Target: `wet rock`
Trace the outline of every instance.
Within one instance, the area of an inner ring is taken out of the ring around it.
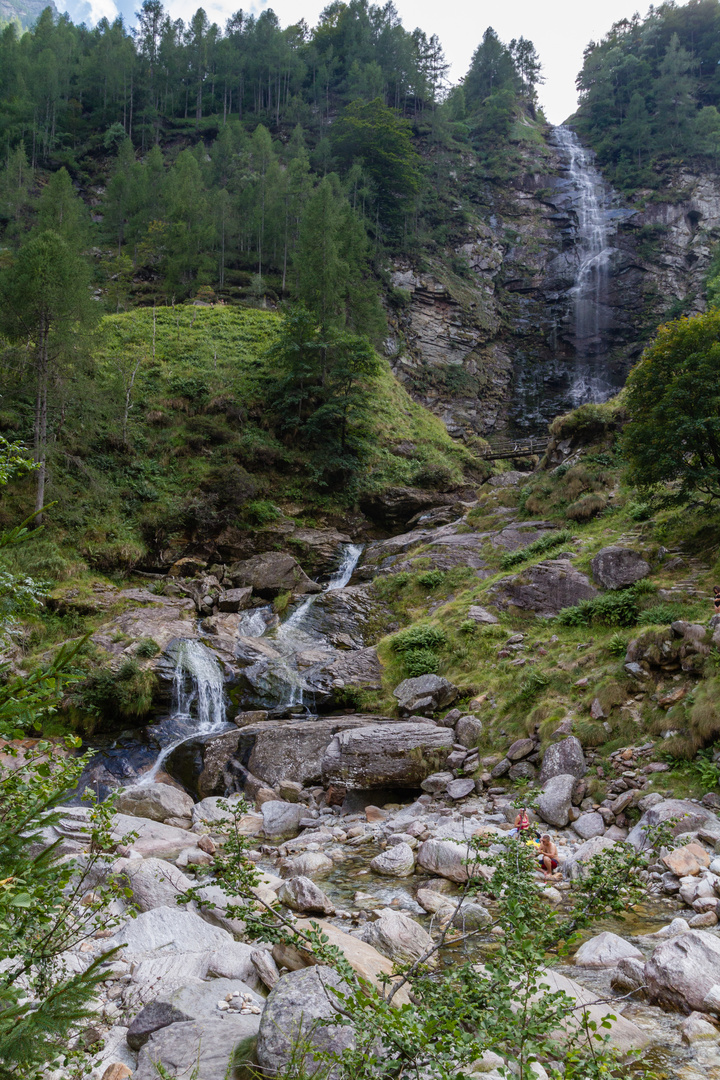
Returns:
[[[393,694],[398,702],[398,708],[401,715],[429,715],[452,704],[458,696],[459,692],[457,687],[446,679],[436,675],[429,674],[415,678],[406,679],[394,689]]]
[[[606,826],[601,815],[595,812],[589,812],[584,814],[573,823],[571,827],[583,840],[587,840],[593,837],[602,835],[605,831]]]
[[[389,848],[374,858],[370,863],[371,870],[382,875],[392,877],[406,877],[413,873],[415,861],[413,849],[406,843],[402,842]]]
[[[338,1054],[354,1045],[354,1035],[351,1027],[333,1022],[339,1010],[333,990],[347,993],[348,988],[337,973],[329,967],[314,966],[284,974],[269,994],[260,1024],[257,1047],[257,1060],[265,1075],[272,1077],[277,1076],[295,1059],[295,1066],[303,1070],[305,1075],[312,1075],[321,1067],[312,1050]],[[306,1052],[299,1062],[298,1046]]]
[[[581,742],[576,737],[570,736],[550,745],[545,749],[540,776],[541,783],[555,776],[571,774],[577,779],[582,778],[587,773],[587,768]]]
[[[466,715],[459,718],[455,727],[456,741],[469,749],[476,747],[483,730],[482,722],[476,717],[472,715]]]
[[[225,590],[221,595],[218,601],[218,607],[221,612],[234,613],[247,609],[250,605],[253,590],[251,585],[246,587]]]
[[[645,966],[644,960],[628,957],[619,959],[615,973],[611,976],[611,986],[621,993],[633,992],[644,986],[645,976],[644,972]]]
[[[453,780],[447,784],[446,793],[451,799],[458,800],[466,797],[475,791],[475,781],[471,778],[459,778]]]
[[[602,587],[613,590],[631,585],[645,577],[650,573],[650,565],[637,551],[616,546],[609,546],[602,549],[592,560],[591,567],[594,580]]]
[[[615,841],[607,836],[595,836],[578,847],[565,863],[563,869],[564,875],[572,880],[582,877],[589,862],[598,854],[615,846]]]
[[[267,599],[273,599],[283,592],[299,594],[317,593],[322,591],[322,587],[307,576],[295,558],[282,552],[264,552],[232,565],[227,572],[236,587],[251,586],[257,596]]]
[[[303,876],[296,876],[283,882],[277,892],[278,899],[288,907],[297,912],[313,913],[329,915],[335,912],[334,906],[327,896],[310,878]]]
[[[296,836],[300,830],[300,821],[307,812],[304,806],[277,800],[264,802],[261,808],[263,820],[263,834],[270,839],[277,839]]]
[[[574,961],[577,966],[593,968],[600,968],[615,967],[621,959],[630,958],[638,960],[644,959],[642,953],[635,947],[616,934],[609,932],[603,932],[591,938],[582,944],[575,954]]]
[[[717,822],[716,815],[709,809],[688,800],[665,799],[645,812],[640,820],[628,834],[627,841],[640,851],[648,845],[647,829],[671,819],[677,819],[677,823],[673,826],[673,835],[677,837],[680,833],[695,831],[702,828],[707,822]]]
[[[151,1034],[156,1031],[175,1023],[188,1021],[192,1018],[166,1001],[155,1001],[144,1007],[133,1019],[127,1032],[126,1040],[130,1048],[137,1051],[147,1042]]]
[[[192,798],[184,792],[168,784],[156,783],[126,789],[120,792],[116,798],[115,805],[118,812],[139,817],[162,822],[171,817],[190,820],[194,805]]]
[[[322,763],[324,782],[344,782],[348,787],[363,790],[387,787],[418,788],[427,777],[442,769],[453,744],[453,731],[428,723],[409,721],[398,721],[373,724],[338,733],[327,748]]]
[[[688,1013],[694,1010],[702,1011],[704,999],[714,986],[720,982],[720,940],[713,934],[698,930],[689,930],[658,945],[646,965],[645,974],[649,998],[656,1004]]]
[[[545,784],[537,804],[537,814],[544,821],[551,825],[562,828],[568,824],[570,812],[572,805],[572,793],[576,778],[572,775],[557,775],[551,777]]]
[[[699,1012],[693,1012],[684,1022],[681,1028],[682,1041],[687,1044],[690,1045],[703,1041],[717,1041],[718,1037],[718,1030],[716,1026],[708,1021],[708,1019]]]
[[[170,1076],[190,1076],[192,1071],[197,1069],[203,1080],[226,1080],[231,1057],[238,1067],[244,1062],[251,1066],[254,1062],[254,1046],[258,1031],[260,1017],[252,1015],[226,1014],[201,1020],[171,1025],[153,1033],[140,1052],[137,1071],[133,1075],[133,1080],[157,1080],[159,1062]]]
[[[382,601],[371,584],[361,584],[328,591],[319,596],[305,614],[304,624],[308,629],[324,636],[334,645],[342,645],[356,649],[372,644],[385,632],[385,628],[393,617],[389,608]]]
[[[361,939],[391,959],[410,962],[418,960],[432,948],[433,942],[431,937],[417,922],[401,912],[384,907],[380,912],[377,920],[366,924],[360,934]]]
[[[556,559],[538,563],[516,575],[501,580],[489,590],[496,605],[503,608],[513,607],[533,611],[539,615],[549,616],[557,614],[563,609],[578,604],[581,600],[590,599],[597,595],[597,591],[586,576],[575,569],[568,559]]]

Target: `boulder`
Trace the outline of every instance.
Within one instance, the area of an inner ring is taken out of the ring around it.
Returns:
[[[692,1045],[698,1042],[707,1041],[717,1042],[718,1038],[718,1028],[700,1013],[694,1012],[683,1023],[681,1029],[682,1041],[688,1045]]]
[[[262,804],[261,810],[263,821],[263,835],[269,839],[278,839],[297,836],[300,830],[300,820],[307,815],[307,810],[302,804],[290,803],[279,800],[271,800]]]
[[[106,942],[109,948],[121,947],[117,958],[131,962],[139,959],[144,955],[162,950],[164,954],[175,953],[204,953],[225,948],[234,941],[225,930],[211,925],[194,912],[178,906],[160,906],[143,913],[126,923]]]
[[[476,747],[483,730],[482,722],[476,717],[472,715],[461,716],[455,727],[456,741],[469,749]]]
[[[214,832],[220,827],[230,828],[232,820],[232,809],[233,803],[238,801],[241,797],[237,795],[227,797],[219,796],[210,796],[193,805],[192,820],[193,824],[206,824],[211,826]]]
[[[546,782],[537,804],[537,814],[545,822],[556,827],[563,827],[568,824],[572,802],[572,794],[576,779],[574,775],[555,775]]]
[[[494,615],[483,607],[478,605],[473,605],[469,608],[467,617],[477,623],[489,625],[497,624],[499,621],[498,617]]]
[[[457,687],[446,679],[437,675],[429,674],[414,678],[406,679],[394,689],[393,694],[398,702],[398,708],[401,715],[429,715],[452,704],[460,694]]]
[[[297,912],[322,914],[329,915],[334,913],[335,907],[327,896],[310,878],[300,875],[284,881],[277,891],[278,899],[288,907]]]
[[[430,794],[435,794],[444,792],[447,786],[453,779],[453,773],[448,771],[441,771],[443,772],[434,773],[427,777],[420,785],[423,791]]]
[[[604,588],[614,590],[631,585],[645,577],[650,573],[650,565],[637,551],[616,546],[609,546],[602,549],[593,559],[591,563],[592,574],[595,581]]]
[[[187,818],[189,823],[194,804],[192,798],[184,792],[168,784],[154,783],[125,789],[118,794],[115,801],[117,812],[161,822],[169,818]]]
[[[413,849],[404,841],[383,851],[370,862],[370,869],[384,876],[395,877],[407,877],[413,873],[415,862]]]
[[[720,940],[713,934],[699,930],[690,930],[662,942],[657,946],[645,967],[645,977],[648,995],[652,1002],[664,1007],[688,1013],[694,1010],[704,1011],[704,1000],[713,987],[720,982]]]
[[[373,643],[379,635],[377,628],[386,625],[393,617],[390,610],[382,601],[372,584],[365,583],[327,591],[320,595],[305,612],[302,624],[310,631],[322,635],[333,645],[357,650]]]
[[[284,863],[283,872],[289,876],[299,876],[312,877],[316,874],[324,874],[333,869],[334,864],[328,856],[318,851],[307,851],[288,860]]]
[[[250,773],[274,788],[287,779],[306,785],[320,783],[322,778],[322,763],[325,752],[336,734],[357,727],[364,727],[374,718],[366,716],[332,716],[310,721],[302,720],[287,722],[266,721],[244,728],[238,745],[236,757],[247,761],[247,768]]]
[[[596,812],[588,812],[580,816],[576,821],[572,822],[571,827],[583,840],[588,840],[596,836],[600,836],[604,833],[606,828],[605,823],[601,815]]]
[[[360,935],[361,939],[391,959],[403,962],[413,962],[419,959],[432,949],[433,940],[420,924],[400,911],[384,907],[379,913],[379,917],[374,921],[365,924]]]
[[[167,1003],[186,1015],[188,1019],[197,1020],[216,1016],[218,1001],[232,996],[237,1003],[238,998],[250,998],[250,1004],[262,1008],[265,1000],[241,980],[225,978],[213,978],[206,981],[191,980],[173,991],[167,998]],[[159,1000],[164,1000],[161,988]]]
[[[251,1066],[255,1060],[254,1048],[259,1026],[260,1017],[256,1015],[224,1014],[218,1013],[217,1017],[183,1023],[176,1023],[154,1032],[140,1051],[137,1070],[133,1074],[133,1080],[158,1080],[157,1063],[161,1064],[169,1076],[189,1077],[195,1069],[202,1080],[228,1080],[231,1057],[237,1069],[244,1062]]]
[[[432,874],[460,883],[464,883],[468,880],[470,868],[462,861],[468,857],[468,850],[467,843],[463,844],[450,839],[432,838],[422,843],[418,848],[417,857],[418,866]]]
[[[250,605],[253,589],[251,585],[246,587],[230,589],[225,591],[220,597],[218,601],[218,607],[221,612],[232,613],[237,613],[248,608]]]
[[[700,843],[691,843],[675,849],[664,856],[662,860],[669,870],[679,878],[698,875],[704,869],[710,866],[711,859],[704,847]]]
[[[574,736],[570,736],[557,742],[548,745],[544,753],[539,782],[544,783],[554,776],[571,774],[577,779],[582,778],[587,773],[587,768],[581,742]]]
[[[333,969],[323,966],[314,966],[290,972],[280,978],[268,997],[259,1028],[257,1047],[257,1061],[267,1077],[278,1076],[292,1061],[302,1074],[311,1077],[319,1072],[324,1079],[328,1075],[326,1066],[314,1057],[313,1050],[338,1054],[354,1045],[354,1035],[351,1027],[332,1022],[339,1012],[333,990],[347,993],[348,987]]]
[[[537,563],[518,574],[502,579],[489,590],[496,606],[504,608],[512,607],[533,611],[542,617],[555,615],[565,608],[576,605],[582,600],[595,598],[597,591],[586,576],[574,568],[570,560],[560,558]]]
[[[360,501],[360,509],[370,518],[390,528],[406,525],[415,515],[432,508],[452,505],[460,502],[459,495],[408,487],[391,487],[363,496]]]
[[[429,723],[409,721],[371,724],[338,733],[329,744],[322,761],[324,783],[341,782],[351,788],[363,790],[387,787],[418,788],[425,779],[442,768],[452,748],[453,731]]]
[[[128,1046],[135,1051],[140,1050],[154,1032],[175,1023],[188,1021],[192,1018],[169,1003],[162,1001],[155,1001],[145,1006],[133,1019],[127,1032],[126,1039]]]
[[[628,835],[627,842],[633,845],[637,850],[641,850],[648,845],[647,830],[663,822],[676,819],[672,834],[676,836],[681,833],[695,831],[702,828],[706,822],[718,822],[715,813],[699,804],[686,800],[666,799],[649,808]]]
[[[317,593],[322,591],[322,587],[307,576],[295,558],[288,554],[280,552],[264,552],[232,565],[227,572],[235,586],[251,586],[256,595],[266,599],[274,599],[282,592],[301,594]]]
[[[639,950],[619,936],[611,932],[602,932],[583,943],[575,954],[574,961],[577,966],[593,968],[602,968],[615,967],[621,959],[630,958],[642,961],[643,955]]]
[[[575,981],[553,970],[541,969],[543,983],[547,984],[548,989],[540,993],[556,993],[560,990],[575,999],[582,1009],[576,1009],[565,1019],[563,1027],[583,1043],[592,1041],[591,1045],[596,1046],[593,1032],[597,1031],[609,1036],[609,1045],[624,1054],[645,1047],[651,1040],[651,1036],[642,1029],[604,1002],[598,1002],[598,994],[585,988]],[[604,1028],[605,1019],[610,1012],[615,1018],[608,1021],[608,1027]],[[586,1028],[585,1017],[589,1023]]]
[[[529,738],[522,738],[515,741],[506,752],[506,758],[512,762],[519,761],[529,756],[535,749],[535,742]],[[560,770],[563,772],[571,770]]]
[[[113,871],[120,874],[120,878],[132,891],[133,902],[141,913],[163,906],[173,907],[178,896],[187,892],[193,885],[190,879],[170,862],[152,857],[147,859],[120,860],[113,866]]]
[[[455,801],[466,797],[475,791],[475,781],[470,777],[454,779],[448,783],[446,789],[446,794]]]
[[[387,983],[386,976],[390,976],[389,985],[393,984],[394,965],[371,945],[344,931],[326,920],[318,920],[322,934],[327,936],[330,945],[337,947],[344,955],[350,965],[360,977],[370,982],[383,993],[387,993]],[[392,1003],[397,1006],[408,1004],[410,1000],[408,991],[404,986],[397,990]],[[312,929],[310,922],[302,920],[297,923],[299,929],[306,930]]]
[[[605,836],[597,836],[588,840],[577,848],[563,866],[564,875],[572,880],[582,877],[589,862],[598,854],[615,846],[615,841]]]

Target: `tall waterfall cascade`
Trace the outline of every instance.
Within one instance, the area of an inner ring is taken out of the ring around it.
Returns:
[[[571,200],[577,221],[574,282],[569,291],[571,328],[569,335],[574,345],[575,367],[571,378],[570,401],[573,407],[590,402],[604,401],[618,389],[615,383],[603,369],[607,335],[612,323],[612,315],[608,303],[609,277],[613,250],[608,229],[609,192],[593,162],[593,155],[583,147],[574,132],[569,127],[559,126],[554,129],[554,140],[567,167]]]

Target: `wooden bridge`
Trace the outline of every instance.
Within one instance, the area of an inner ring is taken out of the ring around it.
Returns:
[[[495,459],[521,457],[544,453],[548,444],[548,436],[541,436],[527,439],[507,439],[497,440],[483,452],[483,457],[490,460]]]

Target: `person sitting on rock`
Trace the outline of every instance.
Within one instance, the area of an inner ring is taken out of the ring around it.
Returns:
[[[530,827],[530,823],[526,808],[525,807],[521,807],[515,819],[514,826],[509,835],[512,837],[516,837],[526,832]]]
[[[556,845],[553,843],[549,834],[544,834],[541,838],[539,850],[539,864],[546,878],[552,875],[558,866],[558,853]]]

